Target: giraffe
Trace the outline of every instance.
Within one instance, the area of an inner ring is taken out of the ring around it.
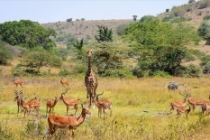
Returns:
[[[85,78],[85,84],[87,92],[87,100],[89,97],[89,107],[91,107],[91,104],[94,100],[94,98],[96,94],[96,90],[98,85],[98,81],[96,76],[92,68],[91,63],[92,54],[93,54],[91,49],[89,49],[87,53],[88,59],[88,67]]]

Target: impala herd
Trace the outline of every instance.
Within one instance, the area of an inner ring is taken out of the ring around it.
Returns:
[[[107,100],[100,100],[99,98],[104,92],[100,94],[96,94],[96,90],[98,86],[98,80],[92,68],[91,62],[92,54],[92,50],[88,50],[88,67],[84,81],[85,83],[87,94],[87,99],[90,100],[88,104],[89,108],[85,108],[81,102],[77,99],[67,99],[65,96],[68,91],[67,89],[62,93],[59,98],[55,96],[55,99],[49,100],[46,103],[46,115],[48,123],[49,128],[46,134],[47,138],[54,134],[58,128],[67,129],[71,131],[70,138],[74,136],[74,129],[82,124],[85,120],[87,114],[91,114],[90,109],[93,102],[98,109],[98,118],[106,119],[106,110],[110,110],[110,118],[112,115],[112,107],[111,109],[112,103]],[[184,97],[183,101],[172,101],[170,104],[170,112],[167,114],[171,114],[173,110],[177,110],[177,115],[185,114],[187,119],[189,114],[192,110],[194,111],[197,106],[201,107],[203,115],[210,112],[210,102],[202,100],[196,99],[191,99],[191,95],[185,91],[185,93],[178,93]],[[28,102],[24,101],[23,92],[15,90],[15,101],[17,101],[17,106],[18,108],[17,112],[17,116],[22,109],[24,113],[24,117],[30,113],[31,109],[35,109],[38,117],[39,114],[41,103],[36,97]],[[56,105],[59,100],[62,100],[66,107],[66,115],[54,114],[54,109]],[[174,90],[178,90],[179,85],[175,82],[171,82],[168,86],[168,91]],[[19,84],[22,88],[23,81],[19,79],[17,80],[12,80],[15,85],[17,89]],[[62,77],[60,80],[61,86],[69,86],[69,82]],[[72,106],[75,110],[74,115],[69,115],[69,108]],[[77,112],[80,104],[82,108],[80,115],[76,117]],[[187,105],[190,107],[186,108],[186,106]]]

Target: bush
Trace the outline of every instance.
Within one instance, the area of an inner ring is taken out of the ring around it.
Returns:
[[[0,41],[0,65],[7,65],[9,60],[13,59],[12,58],[12,54],[8,47],[7,48],[6,43]]]
[[[168,78],[172,76],[166,72],[162,71],[155,71],[153,74],[154,77],[161,77]]]
[[[61,70],[59,73],[60,76],[65,76],[70,75],[70,72],[68,70],[64,69],[65,70]]]
[[[206,74],[210,74],[210,62],[207,62],[203,67],[203,73]]]
[[[207,7],[209,3],[208,0],[203,0],[205,1],[200,1],[199,4],[198,9],[202,9]]]
[[[188,66],[181,66],[176,68],[175,71],[175,76],[188,77],[200,77],[202,73],[201,68],[198,66],[192,64]]]
[[[122,25],[118,25],[116,29],[117,36],[118,35],[122,35],[123,34],[125,29],[126,29],[127,25],[128,24],[120,24]]]
[[[207,15],[202,18],[205,20],[210,20],[210,15]]]

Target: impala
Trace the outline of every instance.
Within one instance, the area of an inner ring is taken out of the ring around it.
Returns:
[[[109,109],[110,111],[110,117],[112,114],[112,108],[111,110],[112,103],[109,101],[103,101],[99,100],[99,96],[103,95],[103,93],[100,94],[96,95],[95,94],[94,102],[98,109],[98,118],[101,118],[101,116],[103,110],[104,120],[106,116],[106,110]]]
[[[48,116],[48,122],[49,128],[47,133],[45,134],[48,135],[48,134],[53,135],[55,133],[57,128],[63,129],[67,129],[70,130],[70,137],[74,137],[74,129],[75,129],[82,124],[85,120],[87,114],[91,114],[91,112],[87,109],[83,107],[83,105],[81,105],[82,107],[82,111],[80,116],[79,117],[71,116],[60,115],[56,114],[52,114]],[[44,137],[45,139],[45,136]]]
[[[206,102],[201,105],[202,113],[204,115],[206,114],[204,113],[209,113],[210,111],[210,102]]]
[[[21,105],[24,110],[24,118],[26,114],[29,115],[29,112],[31,108],[33,108],[37,111],[37,115],[38,115],[40,106],[40,102],[37,100],[33,100],[26,103],[25,102],[22,97],[22,92],[20,92],[17,96],[16,94],[15,100],[22,102],[21,103]]]
[[[74,107],[75,111],[75,115],[76,115],[78,108],[79,101],[75,99],[66,99],[64,98],[65,94],[69,91],[67,89],[65,92],[61,94],[60,99],[60,100],[64,101],[63,102],[66,106],[67,115],[68,115],[69,107],[72,106]]]
[[[23,107],[21,105],[22,91],[19,91],[19,92],[16,90],[14,91],[16,95],[15,100],[16,102],[17,100],[17,106],[18,108],[17,113],[17,117],[19,112],[20,112],[20,108]]]
[[[177,115],[186,114],[186,118],[188,118],[188,114],[190,113],[191,109],[190,105],[188,109],[187,109],[183,107],[181,107],[177,108]]]
[[[63,77],[61,77],[60,84],[61,82],[62,86],[66,85],[67,87],[69,84],[69,82],[68,81],[63,79]]]
[[[17,80],[13,80],[13,82],[16,86],[16,88],[19,84],[22,88],[22,83],[24,82],[20,79],[15,79]]]
[[[49,113],[50,113],[54,111],[54,108],[57,103],[58,99],[56,96],[54,100],[51,100],[47,101],[46,106],[46,116],[48,112]]]
[[[184,100],[182,101],[172,101],[170,104],[171,107],[170,112],[175,109],[177,108],[184,107],[186,104],[188,100],[191,95],[189,94],[184,94],[178,93],[183,96],[184,96]]]

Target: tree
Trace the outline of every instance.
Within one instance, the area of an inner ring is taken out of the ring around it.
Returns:
[[[67,19],[66,21],[71,23],[72,22],[72,18]]]
[[[136,21],[137,19],[137,15],[133,15],[133,20]]]
[[[101,25],[102,26],[97,26],[98,28],[98,35],[95,36],[95,39],[99,42],[112,42],[113,40],[112,34],[113,35],[112,29],[108,29],[108,27]]]
[[[206,41],[206,44],[209,45],[210,45],[210,26],[207,22],[203,22],[198,29],[199,36],[203,37]]]
[[[18,22],[16,21],[10,22],[6,22],[2,24],[0,24],[0,28],[1,40],[2,40],[12,45],[18,45],[27,48],[33,48],[38,46],[42,46],[44,49],[48,50],[53,48],[56,46],[54,41],[53,40],[49,38],[52,36],[56,37],[56,33],[55,30],[51,29],[47,29],[38,23],[37,22],[33,22],[29,20],[22,20]]]
[[[84,43],[83,41],[83,37],[80,41],[78,40],[77,39],[75,43],[73,43],[73,45],[74,47],[80,51],[81,51],[82,48]]]
[[[130,41],[134,50],[138,54],[135,56],[140,56],[138,59],[138,64],[134,70],[134,74],[140,73],[139,76],[144,76],[145,74],[149,75],[153,75],[157,71],[163,71],[174,76],[176,68],[181,66],[181,61],[186,57],[186,53],[187,49],[185,46],[196,42],[198,37],[195,30],[189,26],[179,25],[175,25],[171,23],[166,23],[156,19],[149,22],[137,22],[132,24],[127,28],[126,28],[124,37]]]
[[[12,59],[12,54],[8,47],[6,46],[7,44],[1,41],[0,42],[0,65],[4,65],[8,64],[8,60]]]

